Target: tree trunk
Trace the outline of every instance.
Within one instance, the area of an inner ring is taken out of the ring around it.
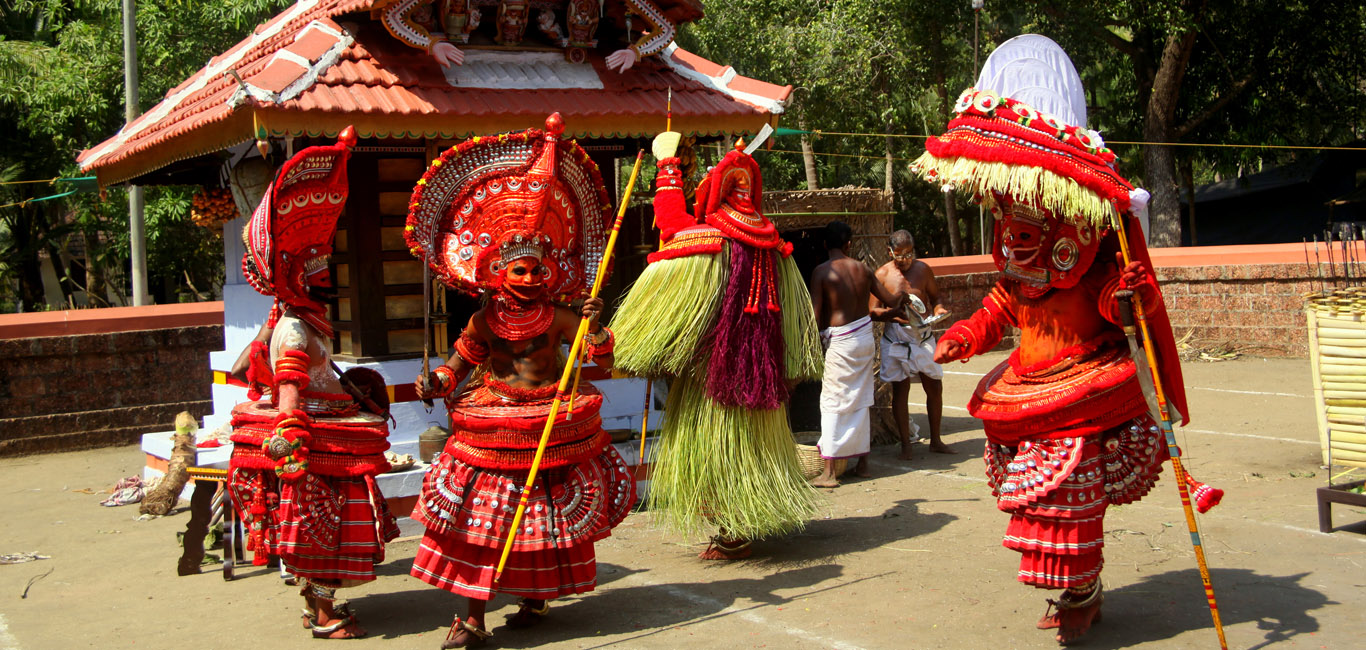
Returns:
[[[951,251],[953,256],[964,255],[962,244],[956,210],[955,193],[954,189],[947,189],[943,192],[945,201],[946,213],[946,220],[950,242]]]
[[[894,172],[894,140],[891,136],[895,131],[895,126],[893,118],[893,111],[890,105],[890,93],[888,87],[887,74],[879,74],[882,97],[884,104],[884,131],[886,135],[884,144],[885,154],[885,167],[884,190],[889,193],[893,192]]]
[[[176,415],[174,445],[166,475],[159,484],[145,495],[140,507],[140,514],[166,515],[174,508],[189,478],[188,469],[197,463],[197,452],[195,434],[198,427],[194,417],[187,412],[182,412]]]
[[[36,232],[34,225],[36,209],[26,206],[20,206],[21,215],[12,231],[15,241],[14,249],[20,251],[19,270],[19,294],[21,311],[29,312],[36,311],[46,303],[41,262],[36,252],[41,248],[35,244]]]
[[[806,134],[801,134],[800,143],[806,180],[806,189],[811,190],[819,189],[819,184],[814,150]],[[805,130],[804,125],[801,129]]]
[[[1184,74],[1196,34],[1193,26],[1181,31],[1175,27],[1166,40],[1145,113],[1143,132],[1145,141],[1151,143],[1169,142],[1172,137],[1177,103]],[[1174,247],[1180,245],[1181,232],[1178,188],[1173,147],[1148,145],[1143,154],[1146,187],[1153,197],[1149,205],[1150,225],[1149,244],[1154,247]]]

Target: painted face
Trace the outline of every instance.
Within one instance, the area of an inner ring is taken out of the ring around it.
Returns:
[[[889,247],[889,254],[895,266],[899,269],[903,271],[909,270],[916,259],[915,249],[913,245],[907,245],[893,248]]]
[[[531,256],[526,256],[514,260],[507,264],[505,271],[503,287],[508,293],[521,300],[531,302],[539,299],[544,295],[549,274],[549,270],[544,266],[538,258]]]
[[[751,199],[751,180],[748,170],[741,167],[729,169],[722,180],[723,194],[728,198],[740,204],[748,205]]]
[[[998,196],[998,203],[1005,213],[997,222],[997,248],[993,253],[996,263],[1005,275],[1020,281],[1035,292],[1042,292],[1052,288],[1066,289],[1075,286],[1093,262],[1097,252],[1100,233],[1083,218],[1059,219],[1047,211],[1025,204],[1000,201]]]

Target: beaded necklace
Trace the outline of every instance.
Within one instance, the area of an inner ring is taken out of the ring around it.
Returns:
[[[490,302],[485,312],[485,319],[493,333],[503,339],[511,341],[524,341],[547,332],[554,320],[554,308],[548,301],[542,300],[527,304],[501,291]]]

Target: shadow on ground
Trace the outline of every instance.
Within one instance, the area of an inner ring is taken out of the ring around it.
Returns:
[[[868,578],[816,589],[811,586],[840,577],[843,569],[836,565],[822,565],[779,571],[757,578],[733,578],[689,583],[610,585],[624,578],[649,573],[649,569],[634,570],[605,563],[599,565],[599,588],[594,592],[552,601],[551,615],[536,628],[515,630],[504,626],[504,618],[516,611],[516,598],[498,595],[489,606],[487,622],[500,648],[530,648],[554,642],[639,632],[638,636],[614,642],[629,644],[631,640],[673,629],[702,624],[725,616],[742,615],[748,610],[785,603],[864,580]],[[371,635],[391,639],[418,636],[433,648],[439,645],[454,614],[465,610],[465,599],[415,582],[416,588],[397,592],[367,595],[354,601]],[[778,595],[777,590],[802,590],[789,596]],[[735,608],[741,598],[758,602]]]
[[[1210,647],[1217,647],[1217,637],[1197,568],[1193,568],[1147,576],[1138,582],[1111,590],[1106,590],[1104,607],[1105,617],[1085,638],[1087,649],[1119,648],[1166,640],[1190,631],[1208,635]],[[1225,628],[1241,623],[1253,622],[1265,635],[1257,641],[1246,638],[1228,639],[1230,647],[1258,649],[1282,643],[1319,631],[1319,622],[1310,612],[1339,603],[1300,583],[1309,573],[1280,576],[1268,575],[1245,569],[1212,569],[1210,573],[1215,590],[1222,622]]]
[[[696,561],[697,582],[653,584],[613,584],[631,576],[630,583],[649,582],[650,568],[629,568],[600,562],[597,591],[552,602],[552,616],[542,626],[529,630],[512,630],[503,626],[503,617],[515,611],[516,598],[497,596],[490,605],[488,619],[500,647],[517,648],[601,635],[620,635],[653,628],[647,635],[674,628],[693,625],[771,605],[780,606],[796,598],[844,587],[879,575],[812,589],[818,584],[840,578],[844,569],[835,559],[937,531],[956,519],[954,515],[918,513],[919,499],[902,499],[877,515],[823,519],[810,522],[804,531],[778,539],[756,542],[752,558],[732,563],[706,562],[687,558],[701,548],[681,547],[682,561]],[[392,638],[431,635],[435,647],[456,612],[465,612],[465,599],[412,580],[413,589],[357,596],[354,603],[371,635]],[[402,579],[411,565],[406,560],[385,563],[376,570],[381,579]],[[745,570],[764,573],[762,577],[729,577]],[[802,590],[796,595],[779,595],[777,591]],[[755,601],[735,609],[740,600]]]

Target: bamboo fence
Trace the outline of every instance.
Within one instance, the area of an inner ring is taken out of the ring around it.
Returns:
[[[1366,287],[1355,286],[1308,293],[1305,298],[1305,306],[1316,411],[1323,465],[1366,468]]]

